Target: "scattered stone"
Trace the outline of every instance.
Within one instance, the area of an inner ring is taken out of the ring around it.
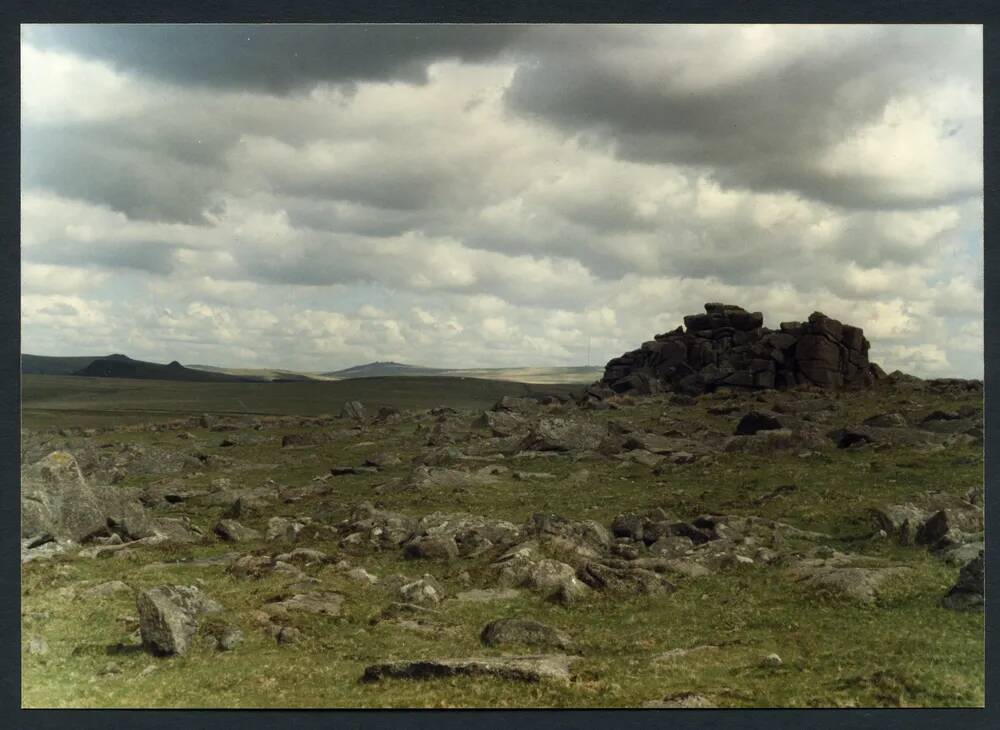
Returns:
[[[872,603],[877,599],[884,584],[892,579],[908,575],[909,568],[890,565],[879,559],[835,553],[831,557],[807,558],[792,565],[787,572],[792,579],[809,587],[830,590],[846,598],[863,603]]]
[[[942,540],[954,544],[963,542],[961,533],[972,532],[979,532],[983,530],[983,513],[981,509],[974,507],[970,509],[958,509],[948,508],[935,511],[920,527],[915,537],[917,544],[932,545],[942,545]]]
[[[775,653],[771,653],[764,657],[761,661],[761,666],[771,668],[781,666],[783,662],[779,655]]]
[[[751,411],[740,419],[735,431],[735,435],[754,435],[761,431],[776,430],[783,427],[780,421],[774,416],[770,414],[758,411]]]
[[[28,645],[28,653],[37,656],[43,656],[47,654],[49,650],[47,642],[42,637],[34,636],[30,638]]]
[[[222,632],[217,641],[217,649],[221,651],[231,651],[245,639],[243,633],[240,629],[233,627],[229,627]]]
[[[924,417],[921,421],[922,425],[937,421],[947,421],[960,420],[963,416],[957,412],[951,411],[935,410]]]
[[[66,451],[54,451],[36,463],[21,467],[21,537],[35,539],[43,535],[58,540],[67,540],[79,543],[98,535],[107,534],[109,523],[125,522],[124,512],[132,512],[132,519],[140,521],[144,513],[140,504],[124,499],[120,491],[112,487],[91,485],[84,477],[76,458]]]
[[[119,580],[104,582],[88,588],[81,593],[81,596],[85,598],[104,598],[118,593],[131,591],[130,586]]]
[[[221,519],[212,530],[222,540],[228,542],[243,542],[261,539],[261,535],[257,530],[247,527],[236,521],[231,519]]]
[[[330,469],[330,474],[334,476],[359,475],[377,473],[378,469],[373,466],[335,466]]]
[[[269,519],[266,535],[266,540],[270,541],[283,540],[289,542],[293,542],[297,541],[301,533],[305,528],[305,524],[300,522],[281,517],[273,517]]]
[[[380,452],[367,458],[364,463],[364,466],[380,469],[398,465],[403,461],[397,456],[387,452]]]
[[[873,433],[869,430],[861,428],[844,428],[831,431],[828,435],[835,443],[838,448],[855,448],[867,445],[876,441]]]
[[[551,473],[541,472],[519,471],[513,471],[512,476],[515,480],[522,481],[546,481],[555,479],[557,477]]]
[[[285,646],[299,643],[302,638],[302,634],[300,630],[294,627],[288,626],[279,626],[274,634],[277,644]]]
[[[912,545],[916,543],[918,531],[927,519],[927,513],[910,503],[899,505],[891,505],[875,510],[874,517],[879,527],[889,536],[900,545]]]
[[[352,580],[371,586],[379,583],[379,578],[361,567],[357,567],[347,571],[346,576]]]
[[[908,424],[904,416],[898,413],[893,412],[880,414],[870,417],[863,422],[865,426],[884,428],[906,428]]]
[[[122,670],[121,666],[116,662],[108,662],[99,670],[98,675],[101,676],[108,676],[121,674]]]
[[[172,585],[161,585],[139,592],[137,599],[137,605],[142,643],[154,653],[183,655],[189,650],[192,638],[196,632],[199,616],[223,610],[219,604],[206,596],[195,586]]]
[[[984,550],[984,542],[981,540],[975,540],[967,543],[952,546],[937,552],[936,555],[948,564],[960,567],[977,557],[980,551]]]
[[[325,563],[329,561],[327,554],[322,551],[311,548],[296,548],[289,552],[276,555],[274,559],[277,562],[294,563],[307,565]]]
[[[405,617],[426,622],[432,622],[441,619],[442,615],[440,611],[420,605],[404,602],[392,602],[370,621],[374,624],[384,620],[391,620]]]
[[[945,608],[962,611],[983,610],[985,605],[984,594],[984,554],[981,549],[977,556],[963,566],[959,574],[957,581],[942,600],[942,604]]]
[[[529,426],[522,417],[510,411],[504,410],[483,411],[481,416],[472,423],[472,427],[486,429],[495,437],[506,437],[524,433]]]
[[[228,567],[227,572],[237,578],[246,578],[259,579],[270,573],[274,570],[276,562],[272,557],[265,555],[251,555],[240,556]]]
[[[513,600],[520,597],[521,592],[515,589],[472,589],[456,593],[455,598],[458,602],[475,603],[486,603]]]
[[[490,676],[507,680],[534,682],[546,680],[568,681],[570,677],[570,667],[579,657],[563,655],[531,655],[503,657],[473,657],[458,659],[444,659],[388,662],[370,665],[365,668],[362,680],[368,682],[389,678],[412,679],[427,679],[458,676]]]
[[[565,650],[569,649],[572,642],[566,634],[534,620],[515,618],[503,618],[494,620],[485,626],[480,635],[480,640],[485,646],[494,647],[503,647],[513,645],[521,645],[542,648],[551,648]]]
[[[404,557],[410,559],[452,560],[458,557],[459,553],[458,547],[454,539],[449,536],[425,536],[416,538],[404,545]]]
[[[336,616],[340,615],[344,598],[341,594],[327,591],[319,591],[293,595],[288,598],[264,604],[262,610],[271,615],[286,615],[290,613],[296,613],[319,614],[329,616]]]
[[[343,406],[339,417],[358,421],[364,421],[367,416],[365,407],[360,401],[346,401]]]
[[[665,696],[662,700],[647,701],[641,705],[645,708],[658,709],[685,709],[714,708],[718,706],[701,694],[690,692],[681,692]]]
[[[399,594],[403,601],[420,605],[436,605],[444,599],[444,589],[436,579],[429,575],[424,575],[421,579],[407,583],[400,587]]]
[[[574,421],[555,418],[553,419],[543,419],[530,431],[521,444],[522,450],[552,451],[562,452],[571,451],[593,451],[599,449],[608,435],[605,428],[597,424],[586,421]]]
[[[637,593],[650,594],[659,594],[672,592],[675,588],[665,577],[649,570],[633,567],[615,567],[595,562],[586,562],[575,572],[579,580],[594,589],[612,593],[633,594]]]
[[[323,432],[317,431],[312,432],[288,434],[283,436],[281,444],[281,448],[295,448],[310,447],[329,443],[331,439],[329,435]]]

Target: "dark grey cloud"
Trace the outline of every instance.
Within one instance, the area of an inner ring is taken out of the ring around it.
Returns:
[[[114,241],[97,241],[92,244],[82,244],[78,241],[66,240],[55,240],[30,248],[24,260],[38,263],[88,267],[117,270],[129,270],[161,275],[171,274],[177,267],[177,245],[144,240]]]
[[[830,29],[834,42],[817,42],[813,51],[749,74],[695,88],[676,79],[691,66],[671,57],[674,50],[669,33],[660,37],[662,58],[657,59],[656,39],[643,39],[650,53],[641,62],[622,62],[620,45],[604,45],[591,28],[542,29],[518,45],[533,62],[520,65],[505,96],[513,112],[541,119],[572,132],[588,132],[614,142],[621,157],[642,162],[662,162],[706,167],[723,184],[758,190],[793,190],[820,201],[851,208],[918,207],[948,202],[975,194],[979,186],[967,186],[943,196],[901,192],[886,187],[877,177],[834,176],[817,168],[816,159],[827,147],[848,137],[864,124],[876,120],[890,100],[958,75],[965,78],[982,53],[964,27],[921,27],[875,27],[870,37],[851,42],[836,35],[854,32],[844,27]],[[954,126],[947,133],[977,136],[980,130]],[[725,56],[730,50],[723,45],[713,50],[706,42],[703,53]],[[677,29],[679,45],[684,45],[685,30]],[[625,30],[609,36],[624,42]]]
[[[204,212],[210,205],[222,173],[218,158],[210,154],[199,160],[191,150],[202,146],[191,145],[178,155],[170,139],[139,141],[128,133],[128,123],[23,126],[21,142],[21,186],[48,189],[65,197],[83,200],[124,213],[133,219],[193,223],[205,222]]]
[[[55,48],[111,62],[114,66],[183,85],[240,88],[280,93],[303,89],[318,82],[341,83],[382,80],[397,80],[423,84],[429,62],[449,58],[471,61],[491,60],[523,32],[522,26],[384,25],[190,25],[167,25],[33,26],[30,31],[31,42],[43,48]]]

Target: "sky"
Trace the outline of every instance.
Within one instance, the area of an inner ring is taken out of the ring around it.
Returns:
[[[600,365],[718,300],[762,312],[768,327],[818,311],[864,328],[875,362],[922,376],[983,377],[983,297],[982,32],[979,26],[490,25],[38,26],[21,27],[22,352],[51,355],[120,354],[160,362],[327,371],[379,359],[447,368]]]

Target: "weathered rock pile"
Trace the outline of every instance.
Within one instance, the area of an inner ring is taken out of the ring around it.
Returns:
[[[868,361],[869,344],[861,328],[844,324],[819,312],[812,313],[806,322],[782,322],[778,331],[765,328],[761,312],[749,312],[735,305],[706,303],[706,313],[685,316],[683,327],[655,337],[640,347],[608,362],[602,380],[590,389],[597,395],[605,386],[617,393],[647,394],[665,389],[695,395],[723,386],[754,388],[789,388],[798,385],[814,385],[822,387],[848,387],[869,386],[885,375],[879,366]]]

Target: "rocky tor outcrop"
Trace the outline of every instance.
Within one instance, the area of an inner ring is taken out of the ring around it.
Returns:
[[[886,375],[879,366],[868,361],[869,344],[861,328],[845,324],[816,311],[804,322],[782,322],[778,331],[765,328],[761,312],[749,312],[738,306],[707,302],[706,313],[685,316],[683,327],[656,336],[635,350],[608,361],[602,380],[589,389],[588,393],[599,398],[602,392],[647,394],[667,389],[693,395],[711,391],[720,386],[766,389],[811,385],[830,388],[869,386]]]

